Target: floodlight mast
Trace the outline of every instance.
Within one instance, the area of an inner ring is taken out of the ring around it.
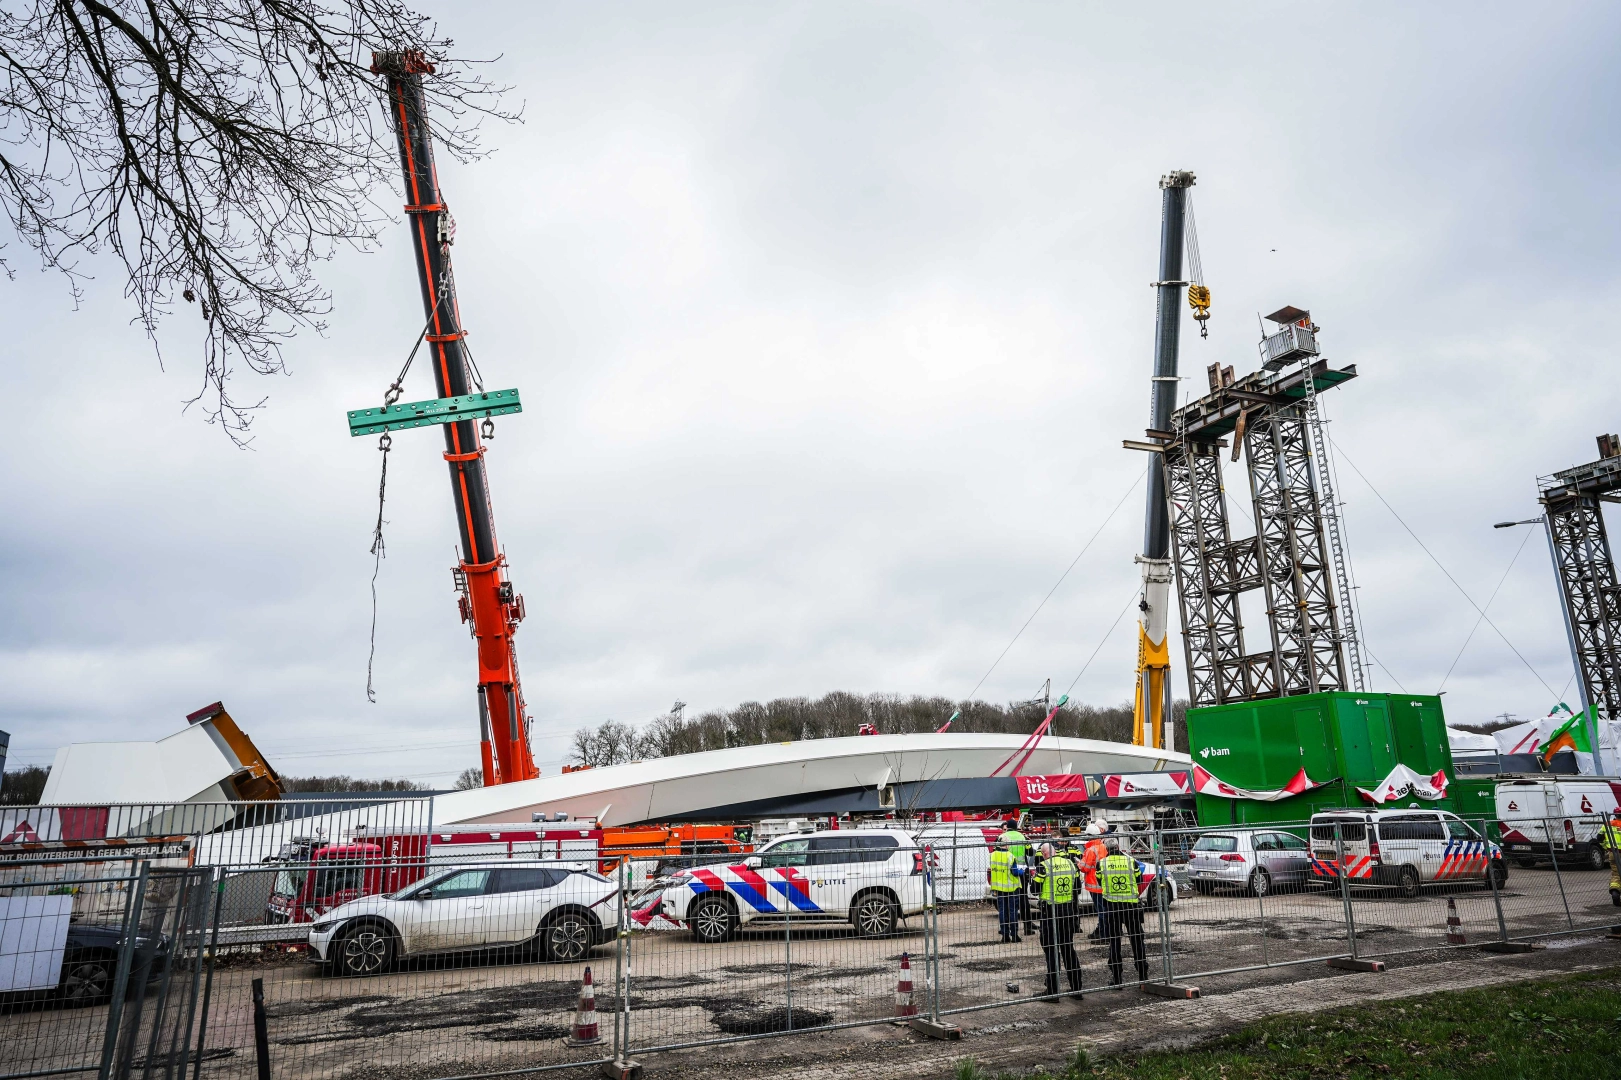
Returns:
[[[525,609],[508,578],[505,556],[498,545],[483,460],[485,448],[472,418],[442,425],[461,546],[461,560],[452,573],[459,593],[460,612],[477,644],[478,675],[477,702],[481,731],[481,752],[484,786],[534,778],[538,773],[533,761],[513,639]],[[419,52],[374,53],[372,71],[385,76],[389,110],[397,135],[408,204],[404,206],[410,223],[427,324],[425,336],[439,398],[461,397],[471,392],[449,252],[455,229],[437,185],[430,131],[426,118],[421,79],[435,70]],[[492,421],[485,420],[485,433],[493,433]]]

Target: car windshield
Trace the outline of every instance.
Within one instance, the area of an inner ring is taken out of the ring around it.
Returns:
[[[1316,841],[1335,841],[1337,837],[1346,842],[1363,842],[1366,838],[1366,828],[1362,820],[1345,818],[1335,819],[1317,819],[1311,827],[1311,836]]]
[[[390,895],[390,899],[405,899],[418,890],[435,884],[461,871],[453,868],[430,875],[418,880]]]
[[[1237,838],[1233,836],[1217,835],[1207,835],[1199,838],[1193,846],[1194,851],[1232,852],[1237,850]]]
[[[340,892],[364,889],[365,866],[359,859],[351,860],[335,861],[321,865],[317,869],[313,893],[315,897],[326,897]]]
[[[301,871],[296,877],[292,870],[284,869],[277,873],[273,890],[274,895],[285,897],[292,897],[297,895],[300,881],[304,875]]]

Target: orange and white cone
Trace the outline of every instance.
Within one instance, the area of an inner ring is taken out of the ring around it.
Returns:
[[[897,985],[894,1017],[899,1018],[906,1018],[919,1015],[919,1009],[913,998],[913,985],[908,954],[904,953],[901,956],[899,981]]]
[[[1446,921],[1447,929],[1446,940],[1449,945],[1462,945],[1467,944],[1467,940],[1462,931],[1461,922],[1456,907],[1454,899],[1449,896]]]
[[[585,1046],[600,1043],[601,1039],[598,1026],[591,968],[586,966],[583,974],[575,1020],[566,1043],[570,1046]]]

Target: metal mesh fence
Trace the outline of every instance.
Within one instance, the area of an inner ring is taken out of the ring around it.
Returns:
[[[992,847],[978,827],[877,827],[798,833],[751,853],[624,859],[499,839],[439,845],[426,801],[306,806],[286,812],[236,806],[111,808],[88,829],[65,813],[32,815],[45,825],[26,858],[0,864],[0,974],[12,980],[0,1005],[0,1079],[44,1074],[167,1075],[189,1060],[193,1080],[256,1076],[255,981],[262,987],[265,1046],[275,1075],[461,1077],[568,1068],[682,1047],[957,1014],[1141,981],[1170,982],[1353,955],[1365,958],[1586,931],[1621,922],[1593,848],[1603,820],[1527,819],[1505,827],[1417,813],[1410,820],[1346,821],[1142,832],[1130,845],[1140,893],[1123,911],[1098,903],[1083,874],[1072,907],[1043,905],[1024,879],[1000,912],[988,880]],[[105,947],[87,968],[84,940],[98,932]],[[1507,862],[1488,857],[1500,830]]]

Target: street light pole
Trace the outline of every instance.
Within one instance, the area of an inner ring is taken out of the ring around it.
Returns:
[[[1583,712],[1583,725],[1586,730],[1593,753],[1595,773],[1602,776],[1610,775],[1600,741],[1596,720],[1581,667],[1581,658],[1569,607],[1561,591],[1559,605],[1570,651]],[[1551,565],[1555,573],[1557,586],[1559,582],[1559,563],[1551,526],[1546,514],[1529,519],[1496,523],[1493,527],[1497,529],[1541,523],[1549,546]]]

